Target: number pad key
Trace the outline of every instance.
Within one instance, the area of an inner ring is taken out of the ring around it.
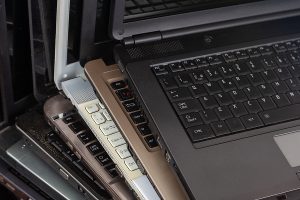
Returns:
[[[113,147],[116,147],[122,145],[126,143],[123,137],[120,132],[119,132],[112,134],[108,136],[108,140]]]

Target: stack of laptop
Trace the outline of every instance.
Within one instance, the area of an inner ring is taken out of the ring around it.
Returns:
[[[68,43],[70,0],[57,0],[57,12],[54,73],[54,81],[60,94],[47,100],[43,107],[46,120],[56,132],[47,134],[51,138],[58,138],[68,147],[61,147],[54,141],[50,142],[68,157],[72,164],[82,165],[82,170],[87,177],[100,188],[105,189],[113,199],[208,199],[212,200],[269,199],[299,199],[300,173],[299,139],[300,129],[300,2],[296,0],[251,0],[211,1],[179,0],[114,0],[110,4],[108,33],[114,41],[97,42],[102,38],[97,10],[103,6],[105,1],[82,1],[83,9],[79,58],[74,62],[68,62]],[[82,64],[100,54],[103,58]]]

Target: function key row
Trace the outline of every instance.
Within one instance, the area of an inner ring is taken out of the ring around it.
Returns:
[[[191,60],[186,60],[181,62],[177,62],[166,65],[153,66],[153,70],[156,75],[161,75],[168,74],[168,72],[175,72],[194,69],[201,67],[206,67],[210,65],[215,65],[223,63],[228,63],[241,60],[263,56],[271,55],[275,53],[279,54],[284,53],[290,52],[289,56],[290,56],[292,61],[298,61],[297,55],[299,55],[298,51],[300,47],[299,43],[300,39],[296,41],[290,41],[285,43],[281,43],[275,44],[271,46],[263,46],[255,48],[252,48],[244,50],[237,50],[239,51],[225,53],[221,55],[214,55],[206,57],[202,57]]]

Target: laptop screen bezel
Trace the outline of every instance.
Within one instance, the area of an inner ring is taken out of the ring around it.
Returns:
[[[212,31],[215,24],[217,28],[239,25],[238,21],[243,21],[244,24],[246,18],[249,23],[253,22],[257,22],[272,18],[273,16],[278,18],[278,14],[286,14],[289,16],[293,16],[299,14],[300,10],[300,0],[268,0],[243,4],[224,7],[185,13],[141,20],[124,23],[125,7],[125,0],[112,0],[112,8],[110,24],[110,29],[111,37],[117,40],[121,40],[125,38],[140,34],[160,31],[161,32],[177,30],[185,30],[185,33],[199,31],[207,26],[211,26]]]

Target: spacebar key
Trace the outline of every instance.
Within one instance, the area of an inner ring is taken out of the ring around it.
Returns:
[[[279,108],[275,110],[271,110],[262,112],[259,114],[263,122],[267,125],[278,123],[295,119],[300,118],[300,104],[297,104],[286,107],[280,108]]]

